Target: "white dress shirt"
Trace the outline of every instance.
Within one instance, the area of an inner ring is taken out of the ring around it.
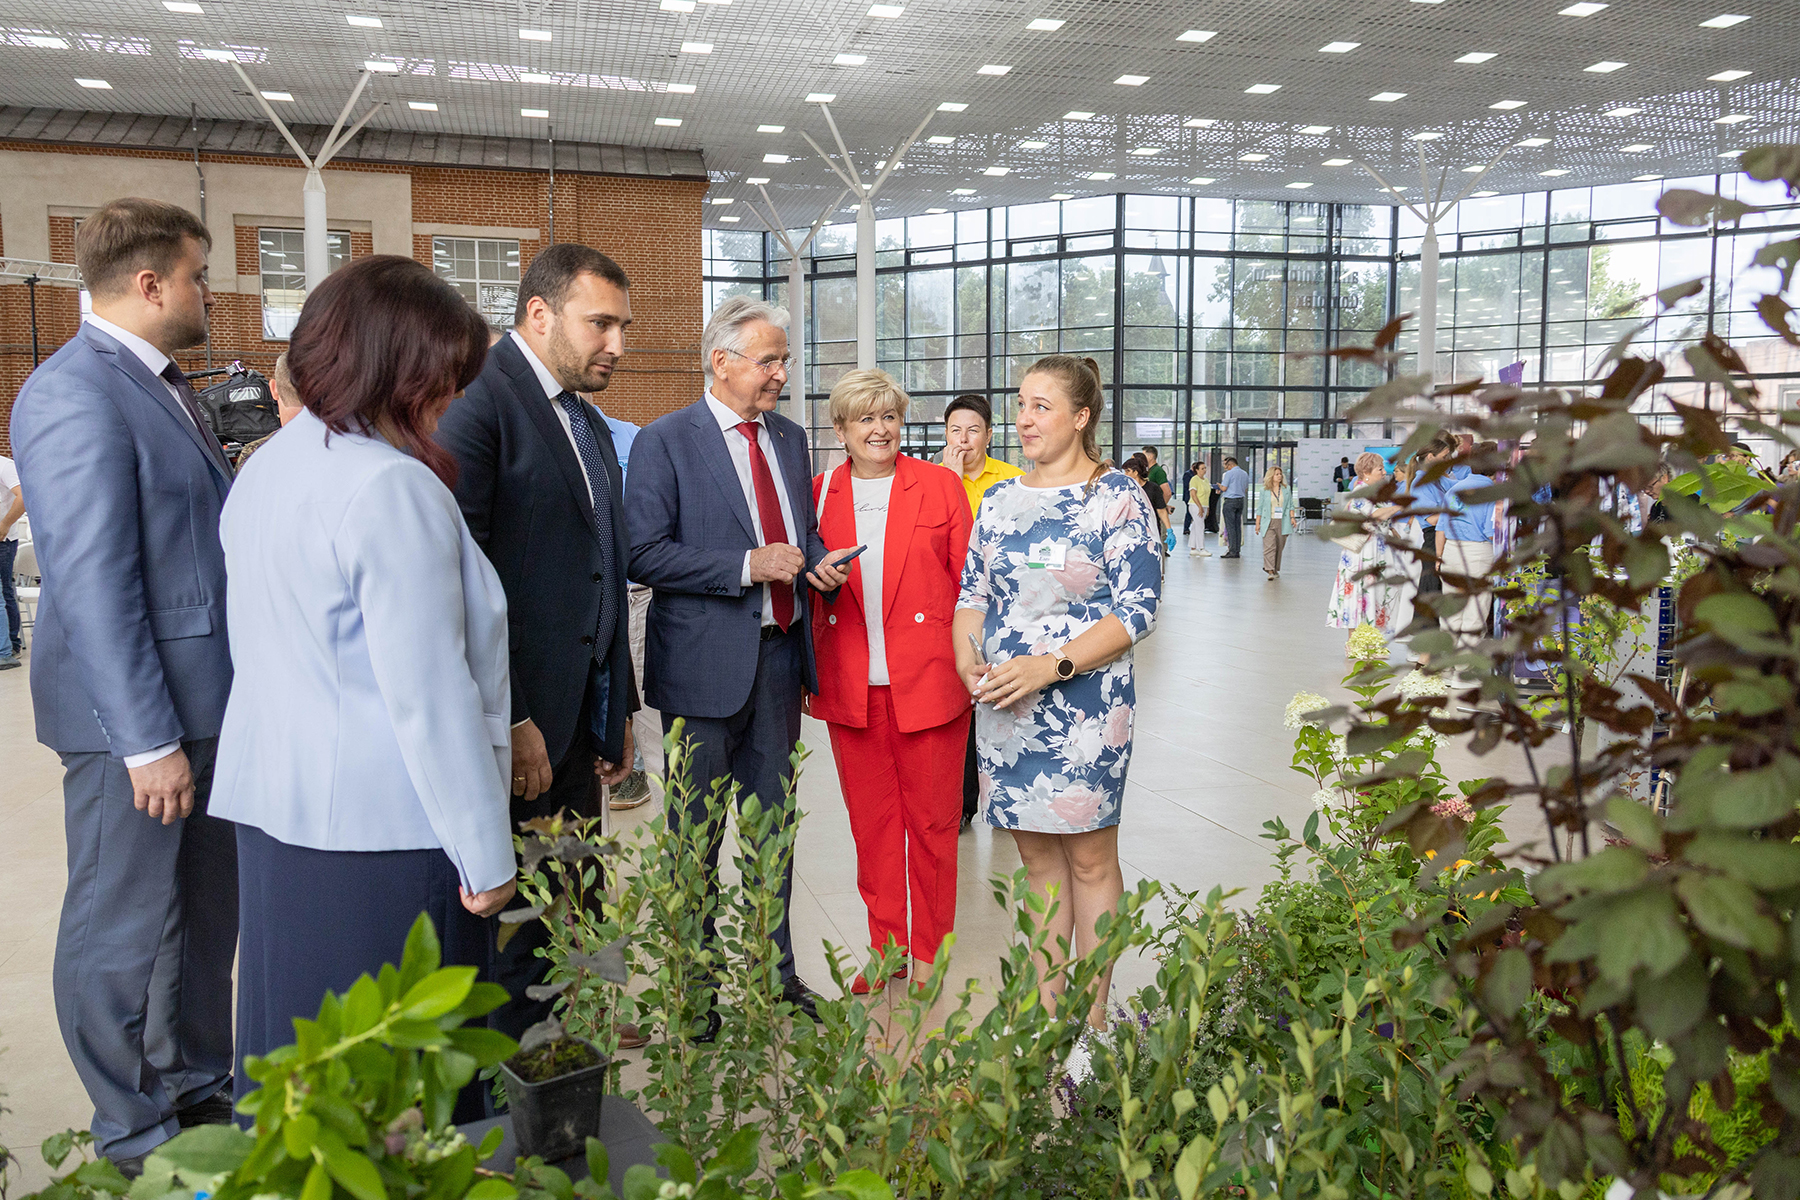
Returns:
[[[146,340],[97,315],[89,313],[84,320],[120,342],[127,350],[131,351],[160,382],[176,402],[176,406],[191,426],[193,422],[177,388],[161,377],[171,359]],[[172,742],[140,753],[125,755],[123,761],[128,769],[144,766],[168,756],[181,747],[179,742]]]
[[[868,548],[860,555],[864,617],[869,653],[869,685],[874,686],[889,686],[891,681],[885,647],[883,590],[884,582],[884,551],[889,504],[895,475],[879,479],[859,479],[851,475],[852,497],[858,543]]]
[[[719,424],[742,489],[759,543],[767,544],[757,502],[747,439],[736,428],[744,420],[715,397],[708,389],[705,397],[710,411]],[[798,546],[798,531],[785,482],[766,423],[759,413],[754,422],[758,427],[758,443],[769,466],[787,534],[787,543]],[[763,626],[776,624],[768,584],[763,584],[761,610]],[[750,562],[751,552],[746,552],[741,577],[741,586],[747,588],[753,585]],[[796,607],[795,619],[804,615]]]
[[[567,412],[557,399],[565,390],[515,329],[508,334],[532,369],[550,402],[550,406],[569,441],[590,492],[590,503],[594,503],[592,483],[575,440],[571,422]]]

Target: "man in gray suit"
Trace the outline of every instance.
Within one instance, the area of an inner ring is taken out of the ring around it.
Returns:
[[[31,681],[38,739],[63,759],[68,874],[52,977],[64,1043],[96,1109],[92,1126],[100,1152],[133,1177],[146,1155],[188,1125],[229,1121],[232,1065],[231,978],[237,923],[235,838],[229,824],[206,815],[216,742],[231,681],[219,519],[232,471],[170,354],[203,342],[212,297],[207,282],[208,231],[190,212],[161,202],[122,198],[82,221],[75,250],[93,310],[76,335],[28,378],[12,410],[11,435],[23,487],[30,495],[42,590],[35,631]]]

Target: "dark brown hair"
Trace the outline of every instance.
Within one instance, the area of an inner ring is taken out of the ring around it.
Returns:
[[[92,295],[105,298],[117,295],[137,272],[148,269],[161,275],[169,273],[186,240],[192,238],[211,250],[211,234],[193,213],[177,205],[149,199],[128,197],[114,200],[81,221],[75,237],[76,260],[84,285]]]
[[[968,411],[980,417],[990,429],[993,423],[992,405],[986,397],[971,393],[958,395],[945,406],[944,419],[946,423],[956,411]]]
[[[291,338],[287,364],[300,400],[335,433],[365,433],[386,420],[402,448],[424,463],[448,486],[455,484],[455,459],[432,439],[425,425],[431,408],[472,382],[481,370],[489,346],[485,321],[452,286],[415,260],[387,254],[360,258],[332,273],[307,298]]]
[[[582,274],[592,274],[623,290],[630,289],[629,278],[617,262],[600,251],[578,243],[556,243],[545,249],[532,260],[520,283],[514,317],[515,326],[524,324],[529,300],[540,297],[553,312],[560,312],[577,277]]]

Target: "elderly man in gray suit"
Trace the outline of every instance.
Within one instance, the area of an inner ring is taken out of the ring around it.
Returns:
[[[23,489],[30,494],[42,589],[35,633],[31,681],[38,739],[63,759],[68,876],[53,969],[55,1004],[65,1045],[96,1109],[92,1124],[99,1150],[130,1177],[141,1171],[143,1157],[188,1125],[229,1121],[232,1065],[231,980],[237,925],[235,840],[230,824],[206,815],[214,755],[231,679],[219,517],[233,473],[170,354],[203,341],[212,298],[206,278],[209,232],[190,212],[158,201],[122,198],[84,219],[77,236],[76,259],[92,299],[92,314],[71,340],[33,372],[16,399],[10,429]]]

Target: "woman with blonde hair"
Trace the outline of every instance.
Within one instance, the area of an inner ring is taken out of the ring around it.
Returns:
[[[1294,493],[1279,465],[1271,464],[1261,482],[1261,489],[1254,509],[1256,530],[1263,538],[1263,568],[1269,581],[1278,578],[1286,539],[1293,531]]]
[[[1153,629],[1160,595],[1159,530],[1144,488],[1123,473],[1105,471],[1095,439],[1104,401],[1096,364],[1070,355],[1052,355],[1034,362],[1021,380],[1016,423],[1023,455],[1035,465],[1029,473],[997,485],[984,500],[970,544],[956,613],[954,647],[960,672],[975,700],[982,817],[990,826],[1011,832],[1035,892],[1055,899],[1042,994],[1046,1007],[1055,1005],[1064,988],[1062,945],[1084,955],[1097,946],[1096,920],[1116,907],[1124,889],[1118,856],[1118,829],[1131,750],[1135,697],[1131,650]],[[1109,969],[1086,1020],[1103,1028]]]
[[[865,369],[846,373],[831,393],[828,412],[849,461],[814,478],[814,497],[821,539],[833,549],[861,547],[844,586],[829,596],[813,592],[811,624],[820,689],[810,700],[810,714],[826,722],[856,846],[858,887],[868,911],[871,949],[878,955],[893,947],[902,955],[893,977],[908,976],[907,954],[926,974],[954,923],[962,791],[971,707],[951,649],[950,629],[971,526],[970,506],[958,473],[899,452],[909,395],[884,371]],[[888,980],[857,975],[851,994],[881,991]]]
[[[1376,532],[1353,533],[1337,540],[1341,550],[1336,580],[1328,606],[1327,626],[1351,631],[1366,622],[1390,637],[1397,629],[1401,588],[1389,579],[1392,569],[1387,545]],[[1365,452],[1356,459],[1356,490],[1378,487],[1387,477],[1385,460],[1373,452]],[[1384,515],[1400,510],[1391,506],[1378,509],[1368,497],[1354,495],[1338,510],[1341,516],[1356,519]]]

